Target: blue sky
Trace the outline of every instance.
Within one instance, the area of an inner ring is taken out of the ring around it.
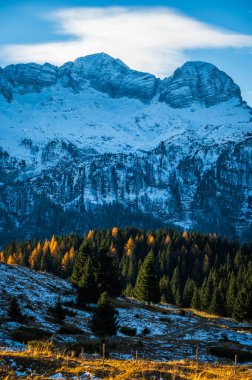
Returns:
[[[30,1],[0,0],[0,23],[1,27],[0,40],[1,50],[0,65],[4,66],[10,63],[35,61],[40,62],[50,61],[55,64],[61,64],[66,61],[91,53],[103,51],[120,58],[132,68],[151,72],[161,77],[171,74],[176,67],[182,64],[187,60],[203,60],[213,63],[226,72],[240,85],[244,99],[252,106],[252,0],[177,0],[155,1],[102,1],[58,0]]]

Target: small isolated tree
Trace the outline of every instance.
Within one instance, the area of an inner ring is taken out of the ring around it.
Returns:
[[[66,315],[67,314],[62,305],[60,297],[59,297],[56,302],[54,306],[53,307],[49,307],[48,310],[58,323],[63,323]]]
[[[19,321],[22,322],[24,318],[23,313],[22,315],[21,310],[18,302],[16,298],[17,297],[12,297],[12,298],[9,305],[8,312],[8,316],[13,320]]]
[[[144,260],[144,261],[140,268],[139,273],[137,277],[136,284],[134,291],[134,295],[138,300],[150,303],[152,302],[155,303],[160,301],[160,294],[158,278],[156,271],[155,264],[154,256],[151,250]]]
[[[101,337],[111,336],[116,334],[119,326],[117,315],[119,313],[116,311],[111,303],[108,292],[102,293],[98,302],[98,305],[93,314],[91,322],[91,328],[94,334]]]

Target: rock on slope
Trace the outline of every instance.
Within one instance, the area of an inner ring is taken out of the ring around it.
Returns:
[[[58,67],[48,64],[26,64],[10,65],[0,71],[0,243],[11,239],[28,238],[35,236],[45,237],[53,233],[80,232],[91,227],[135,224],[146,227],[155,227],[166,224],[172,224],[187,229],[221,233],[244,241],[252,236],[252,111],[241,98],[240,90],[230,77],[211,64],[203,62],[188,62],[174,72],[173,76],[161,80],[150,74],[131,70],[121,61],[102,53],[81,58]]]

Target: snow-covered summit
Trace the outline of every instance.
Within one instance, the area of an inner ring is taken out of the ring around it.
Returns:
[[[160,79],[151,74],[137,71],[131,69],[119,59],[114,58],[105,53],[100,53],[78,58],[73,62],[67,62],[62,67],[57,67],[48,63],[41,65],[33,63],[10,65],[0,70],[0,93],[9,101],[11,101],[15,93],[21,94],[39,92],[44,88],[58,84],[71,88],[75,93],[89,87],[105,93],[114,98],[128,97],[129,98],[136,98],[143,101],[152,100],[157,94],[160,101],[164,101],[170,106],[174,108],[185,108],[197,103],[207,106],[215,105],[233,98],[241,99],[240,89],[233,81],[230,77],[213,65],[205,62],[188,62],[176,70],[173,75],[163,80]]]

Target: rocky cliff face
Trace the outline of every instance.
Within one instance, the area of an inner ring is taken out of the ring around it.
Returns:
[[[165,102],[172,107],[177,108],[182,108],[192,106],[196,101],[208,107],[212,106],[219,103],[227,101],[232,98],[237,98],[241,100],[240,88],[234,83],[232,79],[213,65],[205,62],[187,62],[182,67],[177,69],[172,77],[165,79],[161,85],[160,100]]]
[[[161,80],[152,75],[131,70],[124,63],[105,54],[96,54],[67,63],[60,68],[47,64],[11,65],[0,71],[0,183],[0,242],[16,239],[78,231],[94,227],[135,224],[148,228],[171,224],[182,228],[221,233],[244,240],[251,238],[252,226],[252,135],[251,110],[242,100],[239,88],[232,79],[212,65],[201,62],[189,62],[176,71],[172,77]]]

